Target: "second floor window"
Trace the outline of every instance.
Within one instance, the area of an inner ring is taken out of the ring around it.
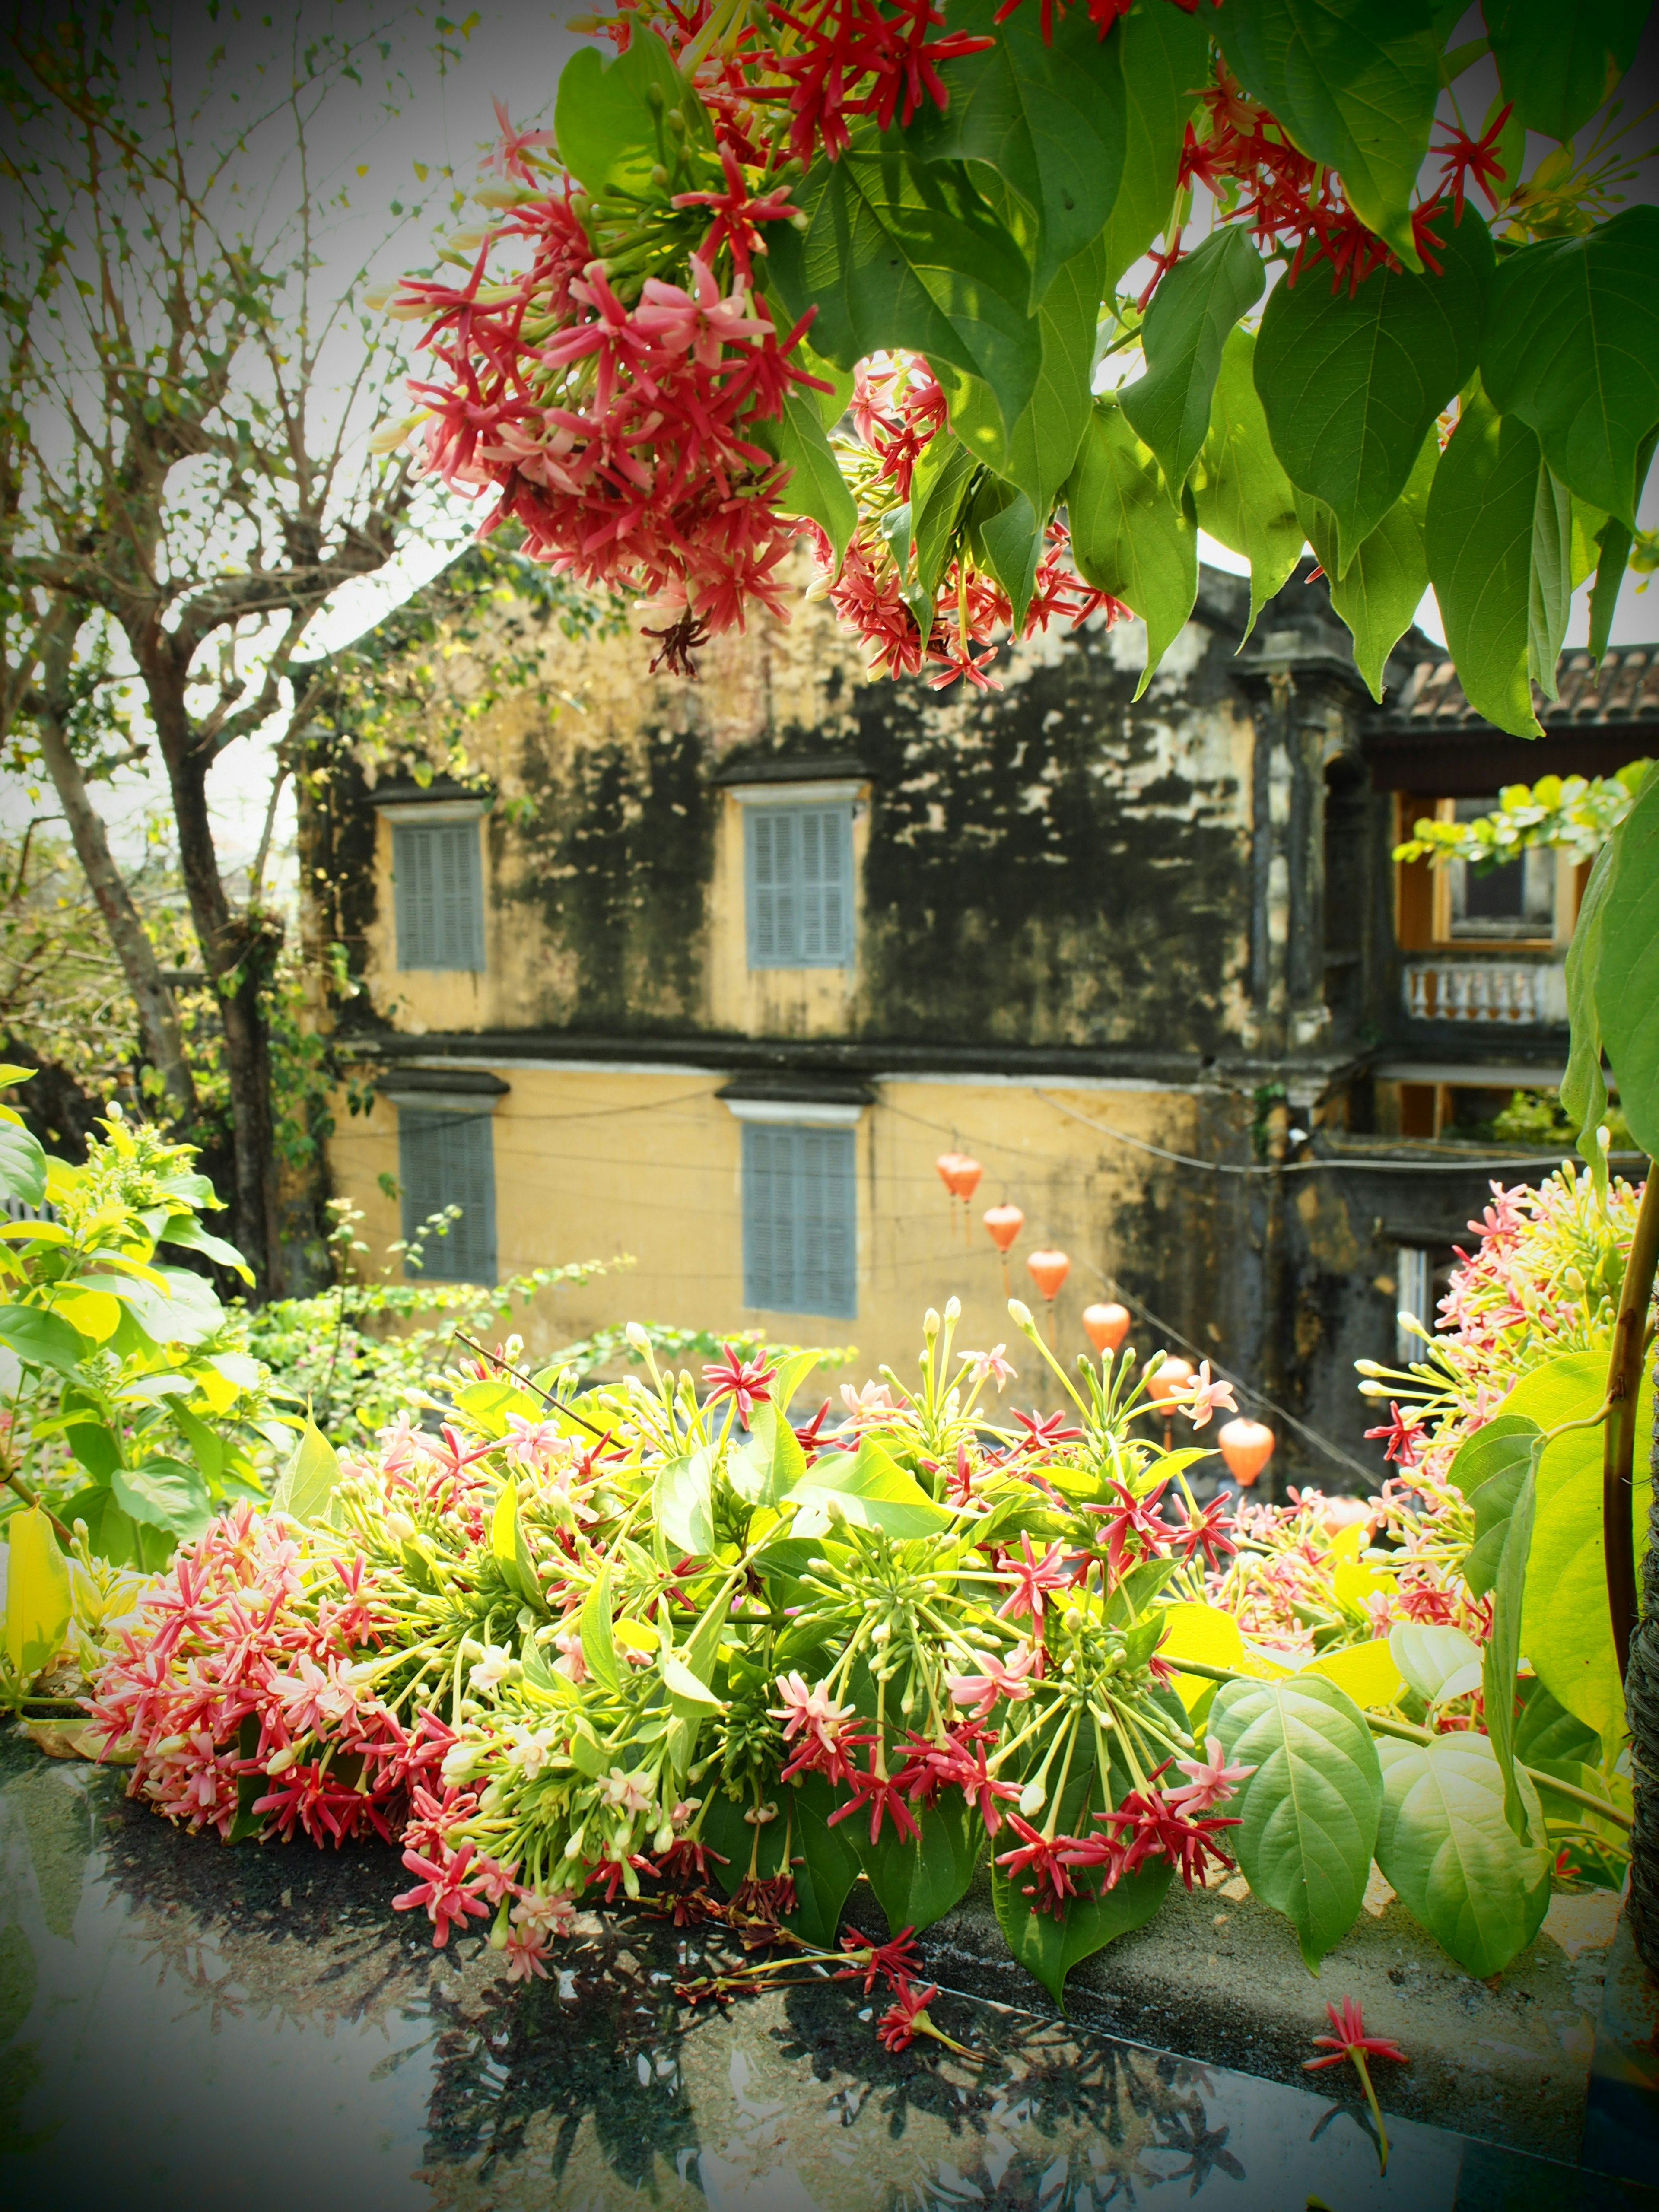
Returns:
[[[418,1239],[422,1247],[419,1275],[430,1280],[494,1285],[497,1277],[492,1115],[487,1110],[474,1112],[399,1106],[398,1112],[399,1181],[402,1206],[402,1235],[406,1243]],[[452,1206],[460,1207],[459,1216],[441,1236],[423,1230],[430,1217]]]
[[[480,972],[484,968],[483,891],[478,820],[475,817],[433,823],[398,823],[393,825],[393,872],[398,969]]]
[[[1534,848],[1483,873],[1463,861],[1455,861],[1444,870],[1444,907],[1437,936],[1455,942],[1550,941],[1556,933],[1557,855],[1551,848]],[[1462,799],[1442,803],[1442,813],[1456,821],[1472,820],[1493,811],[1497,799]]]
[[[850,966],[852,956],[852,805],[841,804],[795,806],[751,804],[744,809],[748,965],[752,969]]]

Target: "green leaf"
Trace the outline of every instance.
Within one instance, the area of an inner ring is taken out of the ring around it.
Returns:
[[[1504,261],[1492,289],[1489,323],[1480,352],[1481,377],[1493,404],[1504,416],[1516,415],[1537,434],[1550,468],[1579,498],[1635,528],[1638,450],[1659,419],[1659,208],[1644,204],[1627,209],[1585,236],[1525,246]]]
[[[1140,334],[1147,372],[1117,392],[1123,413],[1143,442],[1155,453],[1170,490],[1178,495],[1208,435],[1213,396],[1224,346],[1240,319],[1261,297],[1266,283],[1263,264],[1246,227],[1224,224],[1165,275],[1150,305]]]
[[[1184,510],[1170,496],[1157,464],[1113,399],[1097,402],[1066,492],[1074,558],[1085,580],[1125,602],[1147,625],[1149,657],[1135,696],[1143,694],[1166,650],[1184,625],[1195,600],[1197,583],[1196,529]]]
[[[78,1332],[59,1316],[39,1307],[0,1306],[0,1343],[7,1346],[24,1366],[37,1369],[50,1368],[66,1376],[73,1374],[84,1352],[90,1348]]]
[[[694,143],[708,143],[710,136],[705,111],[680,76],[665,44],[653,30],[636,26],[626,52],[604,58],[592,47],[580,50],[566,63],[558,78],[554,127],[561,161],[590,195],[662,198],[651,181],[651,171],[662,159],[663,138],[647,94],[654,83],[662,94],[662,116],[676,110],[684,118]]]
[[[1515,736],[1538,735],[1542,731],[1533,708],[1528,668],[1531,623],[1533,537],[1541,459],[1537,439],[1516,416],[1498,416],[1478,382],[1465,396],[1456,428],[1439,464],[1429,500],[1425,537],[1429,569],[1453,659],[1472,709]]]
[[[1539,1458],[1542,1437],[1533,1439],[1530,1466],[1518,1485],[1508,1516],[1492,1587],[1492,1629],[1483,1652],[1481,1676],[1485,1718],[1502,1783],[1505,1814],[1510,1828],[1523,1844],[1534,1837],[1514,1756],[1514,1703],[1516,1674],[1522,1647],[1524,1604],[1536,1509]]]
[[[714,1547],[711,1499],[713,1456],[706,1446],[690,1454],[659,1463],[653,1482],[653,1517],[672,1548],[694,1558],[706,1558]]]
[[[1241,1784],[1230,1810],[1243,1824],[1229,1832],[1241,1869],[1255,1893],[1289,1917],[1296,1926],[1304,1960],[1311,1972],[1354,1923],[1363,1903],[1382,1803],[1382,1778],[1370,1733],[1359,1710],[1334,1683],[1303,1674],[1279,1682],[1231,1682],[1224,1686],[1212,1709],[1208,1728],[1224,1744],[1229,1764],[1253,1765],[1256,1771]]]
[[[1098,238],[1113,210],[1124,163],[1127,116],[1120,38],[1101,40],[1085,10],[1075,10],[1052,27],[1052,42],[1045,43],[1039,11],[1027,7],[994,29],[998,0],[958,0],[951,11],[951,28],[993,37],[990,49],[945,64],[940,72],[950,98],[943,110],[928,101],[902,135],[906,145],[927,160],[953,158],[984,165],[1027,204],[1036,222],[1030,305],[1036,307],[1063,264]]]
[[[973,457],[955,436],[945,432],[933,439],[915,468],[909,506],[914,562],[903,594],[915,617],[925,643],[931,632],[939,580],[947,565],[951,544],[976,466]]]
[[[76,1460],[100,1483],[109,1483],[116,1468],[123,1463],[117,1435],[106,1425],[94,1420],[80,1420],[67,1426],[64,1431],[64,1440]]]
[[[100,1483],[79,1491],[61,1510],[61,1516],[71,1527],[77,1519],[87,1523],[89,1546],[94,1554],[119,1566],[136,1565],[149,1572],[164,1567],[174,1547],[172,1532],[138,1523],[120,1507],[108,1485]]]
[[[1205,22],[1163,0],[1140,0],[1115,27],[1108,43],[1119,46],[1126,100],[1127,137],[1122,175],[1105,235],[1104,288],[1113,289],[1170,221],[1187,122],[1194,109],[1196,90],[1209,80],[1209,28]]]
[[[1524,1416],[1502,1413],[1464,1441],[1449,1469],[1449,1480],[1463,1492],[1475,1515],[1475,1540],[1464,1560],[1463,1573],[1474,1595],[1485,1595],[1496,1578],[1510,1517],[1519,1488],[1532,1464],[1534,1441],[1540,1432],[1537,1423]]]
[[[985,1843],[985,1832],[976,1813],[960,1800],[944,1797],[920,1813],[920,1833],[914,1838],[901,1840],[890,1817],[884,1819],[878,1843],[871,1844],[867,1808],[852,1814],[832,1832],[848,1836],[893,1933],[907,1926],[923,1929],[948,1912],[969,1888]]]
[[[753,440],[791,471],[789,478],[772,503],[781,514],[807,517],[819,524],[831,542],[836,574],[858,522],[857,507],[837,463],[811,394],[793,392],[787,396],[781,417],[768,420],[750,419],[746,427]]]
[[[1064,1984],[1071,1970],[1119,1936],[1145,1925],[1159,1911],[1175,1872],[1168,1863],[1155,1863],[1122,1878],[1102,1896],[1081,1895],[1068,1901],[1063,1919],[1035,1911],[1031,1902],[1000,1868],[993,1868],[993,1898],[999,1924],[1014,1958],[1041,1982],[1055,2002],[1064,2007]]]
[[[173,1406],[170,1415],[210,1486],[218,1483],[223,1475],[226,1453],[225,1442],[198,1417],[182,1406]]]
[[[1483,0],[1482,12],[1505,99],[1512,104],[1519,125],[1558,140],[1569,140],[1606,100],[1634,60],[1651,0],[1583,0],[1583,4],[1562,6],[1558,0]]]
[[[659,1666],[672,1711],[683,1717],[699,1720],[727,1709],[725,1705],[691,1669],[664,1646],[659,1654]]]
[[[1550,702],[1559,698],[1556,669],[1569,618],[1574,586],[1572,497],[1545,464],[1540,464],[1536,482],[1530,558],[1527,657],[1527,672]]]
[[[1389,1638],[1389,1654],[1405,1680],[1431,1706],[1465,1694],[1480,1686],[1481,1679],[1480,1650],[1465,1632],[1454,1627],[1401,1620],[1391,1628]]]
[[[859,1856],[847,1832],[850,1822],[830,1828],[827,1822],[836,1806],[833,1793],[823,1775],[808,1774],[780,1792],[789,1817],[790,1871],[794,1881],[797,1905],[786,1923],[805,1940],[822,1948],[833,1948],[844,1904],[860,1872]]]
[[[1034,392],[1042,360],[1039,327],[1028,311],[1030,273],[1018,244],[975,190],[964,165],[920,161],[863,128],[838,161],[819,161],[795,191],[795,204],[808,217],[805,234],[781,226],[769,243],[772,280],[793,316],[817,307],[811,333],[815,349],[844,369],[872,350],[896,346],[924,353],[981,379],[990,386],[1006,426],[1015,423]]]
[[[1251,604],[1241,647],[1252,633],[1261,608],[1276,594],[1294,570],[1306,538],[1297,511],[1295,491],[1273,451],[1265,414],[1254,381],[1255,332],[1240,327],[1230,333],[1221,356],[1208,433],[1189,481],[1200,527],[1250,562]]]
[[[1437,277],[1378,269],[1350,296],[1345,286],[1333,294],[1326,263],[1305,266],[1294,286],[1281,282],[1267,300],[1255,354],[1255,374],[1276,454],[1295,485],[1330,507],[1337,520],[1340,574],[1405,489],[1439,413],[1468,381],[1476,363],[1493,261],[1490,234],[1470,210],[1459,226],[1442,218],[1443,276]]]
[[[611,1627],[611,1568],[608,1560],[601,1568],[580,1611],[578,1630],[586,1668],[602,1686],[614,1692],[620,1688],[620,1674]]]
[[[1525,1765],[1543,1768],[1576,1765],[1598,1767],[1603,1754],[1600,1736],[1563,1707],[1536,1677],[1520,1685],[1522,1708],[1516,1724],[1514,1748],[1516,1759]]]
[[[519,1515],[516,1483],[511,1477],[504,1484],[490,1518],[490,1549],[505,1581],[526,1604],[538,1604],[542,1595],[533,1561],[527,1547]]]
[[[6,1653],[15,1675],[27,1682],[51,1663],[60,1648],[74,1613],[69,1569],[45,1510],[38,1505],[20,1510],[5,1524],[8,1553],[4,1633]]]
[[[271,1510],[307,1522],[326,1518],[332,1497],[341,1474],[337,1454],[307,1413],[304,1427],[272,1497]]]
[[[1018,636],[1023,629],[1035,587],[1036,571],[1044,543],[1047,524],[1040,522],[1028,497],[1001,479],[988,475],[981,483],[969,514],[970,540],[1010,599],[1012,631]]]
[[[179,1461],[157,1457],[136,1468],[117,1468],[112,1475],[110,1489],[117,1504],[135,1521],[165,1528],[184,1538],[199,1534],[214,1517],[205,1485],[197,1470]]]
[[[1311,159],[1340,173],[1347,201],[1367,227],[1386,239],[1409,269],[1419,269],[1411,222],[1412,195],[1428,148],[1440,86],[1440,42],[1427,0],[1393,0],[1383,9],[1374,0],[1230,0],[1214,21],[1214,33],[1229,66],[1246,90],[1267,106],[1292,143]]]
[[[0,1120],[0,1195],[33,1206],[40,1205],[45,1198],[46,1160],[43,1149],[26,1127],[11,1121]]]
[[[235,1245],[209,1232],[193,1215],[172,1215],[163,1227],[158,1241],[172,1245],[201,1252],[204,1255],[240,1273],[251,1286],[254,1281],[253,1273]]]
[[[855,1456],[839,1452],[821,1455],[789,1494],[789,1500],[803,1509],[795,1523],[796,1534],[812,1534],[812,1528],[802,1528],[802,1520],[810,1518],[821,1530],[833,1519],[843,1520],[851,1526],[879,1530],[899,1540],[929,1537],[949,1525],[953,1516],[933,1499],[872,1437],[863,1437]]]
[[[806,1473],[806,1455],[787,1418],[771,1403],[763,1401],[756,1405],[751,1417],[750,1437],[745,1443],[729,1452],[726,1472],[734,1489],[748,1502],[757,1506],[775,1506]]]
[[[934,369],[948,399],[951,429],[971,453],[1024,494],[1045,524],[1056,494],[1070,473],[1089,420],[1094,348],[1101,305],[1104,257],[1097,240],[1060,270],[1036,315],[1042,345],[1042,368],[1030,402],[1011,431],[1006,432],[992,395],[984,385],[937,362]]]
[[[1578,1129],[1577,1151],[1589,1165],[1599,1190],[1605,1191],[1607,1168],[1595,1133],[1606,1116],[1608,1096],[1601,1064],[1603,1043],[1595,997],[1601,960],[1603,921],[1613,856],[1613,843],[1611,840],[1596,856],[1588,879],[1565,965],[1571,1033],[1570,1054],[1560,1091],[1563,1107]]]
[[[1523,1845],[1505,1820],[1504,1779],[1488,1740],[1476,1733],[1443,1735],[1424,1747],[1386,1740],[1378,1746],[1383,1777],[1383,1799],[1376,1849],[1377,1865],[1408,1908],[1467,1973],[1484,1979],[1501,1971],[1536,1936],[1549,1902],[1551,1857],[1542,1843]],[[1532,1785],[1522,1776],[1519,1783],[1534,1834],[1543,1837],[1542,1811]]]
[[[1634,1139],[1645,1152],[1659,1152],[1659,777],[1650,773],[1631,811],[1613,835],[1603,902],[1599,907],[1600,944],[1594,979],[1595,1012],[1609,1060],[1619,1084],[1620,1106]]]
[[[1433,434],[1426,439],[1401,497],[1359,547],[1344,575],[1336,574],[1336,532],[1332,511],[1322,502],[1298,494],[1296,507],[1301,526],[1326,572],[1333,607],[1353,635],[1356,665],[1375,699],[1382,701],[1387,659],[1414,617],[1429,581],[1425,527],[1429,498],[1440,453]]]

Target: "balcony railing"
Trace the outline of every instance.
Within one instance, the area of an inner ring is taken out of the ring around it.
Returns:
[[[1413,963],[1403,970],[1402,985],[1405,1010],[1412,1019],[1503,1025],[1565,1024],[1567,1015],[1564,967],[1554,963],[1479,960],[1454,956]]]

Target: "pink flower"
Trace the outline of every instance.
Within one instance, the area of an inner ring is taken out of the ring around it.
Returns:
[[[1232,1385],[1225,1381],[1212,1381],[1210,1362],[1206,1359],[1201,1362],[1198,1375],[1181,1395],[1179,1402],[1194,1429],[1206,1425],[1217,1408],[1237,1412],[1237,1408]]]
[[[970,1718],[984,1720],[1000,1697],[1006,1697],[1012,1702],[1024,1702],[1032,1695],[1030,1684],[1026,1679],[1037,1662],[1037,1652],[1032,1645],[1021,1644],[1006,1662],[993,1653],[982,1656],[983,1673],[976,1674],[952,1674],[946,1679],[952,1699],[957,1705],[974,1707]]]
[[[836,1735],[855,1716],[854,1707],[837,1705],[829,1692],[827,1679],[811,1689],[798,1671],[779,1678],[775,1685],[782,1702],[780,1708],[769,1710],[771,1717],[784,1722],[783,1736],[787,1743],[804,1733],[828,1752],[836,1749]]]
[[[1043,1617],[1048,1594],[1066,1587],[1072,1580],[1073,1563],[1059,1540],[1050,1546],[1041,1561],[1035,1558],[1029,1534],[1021,1533],[1023,1559],[1007,1553],[1003,1555],[1000,1571],[1013,1581],[1013,1587],[998,1609],[998,1617],[1016,1620],[1026,1614],[1040,1623]]]
[[[489,1909],[478,1894],[478,1878],[468,1872],[475,1848],[469,1841],[452,1853],[445,1845],[430,1859],[412,1849],[404,1851],[403,1863],[409,1870],[423,1877],[418,1884],[391,1900],[393,1910],[406,1911],[423,1906],[434,1929],[434,1948],[445,1948],[452,1928],[465,1928],[467,1917],[487,1917]]]
[[[1189,1815],[1203,1812],[1231,1796],[1235,1786],[1256,1771],[1255,1765],[1227,1766],[1220,1741],[1212,1736],[1207,1740],[1207,1759],[1176,1759],[1173,1764],[1189,1778],[1186,1785],[1164,1792],[1166,1802]]]
[[[1391,1401],[1389,1423],[1364,1431],[1365,1439],[1385,1439],[1385,1460],[1409,1468],[1418,1465],[1426,1440],[1421,1433],[1421,1416],[1414,1408],[1403,1413],[1398,1404]]]
[[[745,1362],[729,1343],[724,1346],[724,1360],[703,1366],[702,1377],[708,1388],[708,1402],[711,1407],[727,1396],[734,1401],[739,1419],[746,1425],[755,1403],[768,1396],[768,1387],[776,1376],[776,1368],[765,1366],[762,1355]]]
[[[521,1889],[509,1915],[513,1924],[544,1937],[550,1934],[562,1938],[570,1935],[574,1923],[574,1899],[568,1891],[546,1892]]]
[[[972,1380],[975,1384],[982,1384],[988,1378],[994,1379],[1000,1395],[1006,1382],[1016,1378],[1016,1370],[1005,1357],[1006,1346],[1000,1342],[988,1352],[963,1352],[961,1358],[971,1364]]]
[[[533,1929],[520,1926],[509,1929],[504,1945],[508,1981],[529,1980],[532,1976],[548,1979],[547,1968],[544,1963],[547,1948],[544,1937]]]

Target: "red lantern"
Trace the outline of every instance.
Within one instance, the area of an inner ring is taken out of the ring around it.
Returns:
[[[1115,1302],[1093,1304],[1085,1310],[1082,1317],[1083,1325],[1097,1352],[1117,1352],[1132,1326],[1132,1316],[1125,1307]]]
[[[1269,1427],[1244,1416],[1228,1422],[1218,1432],[1218,1445],[1225,1463],[1242,1487],[1253,1485],[1272,1456],[1275,1445],[1275,1436]]]
[[[1195,1370],[1188,1362],[1176,1356],[1164,1359],[1147,1382],[1148,1395],[1156,1408],[1167,1415],[1173,1411],[1179,1399],[1194,1380]]]
[[[1005,1203],[988,1209],[982,1217],[985,1228],[1000,1251],[1006,1255],[1023,1227],[1024,1217],[1021,1209],[1011,1204]]]
[[[1071,1264],[1068,1255],[1058,1249],[1043,1249],[1028,1255],[1027,1267],[1040,1293],[1051,1304],[1069,1273]]]

